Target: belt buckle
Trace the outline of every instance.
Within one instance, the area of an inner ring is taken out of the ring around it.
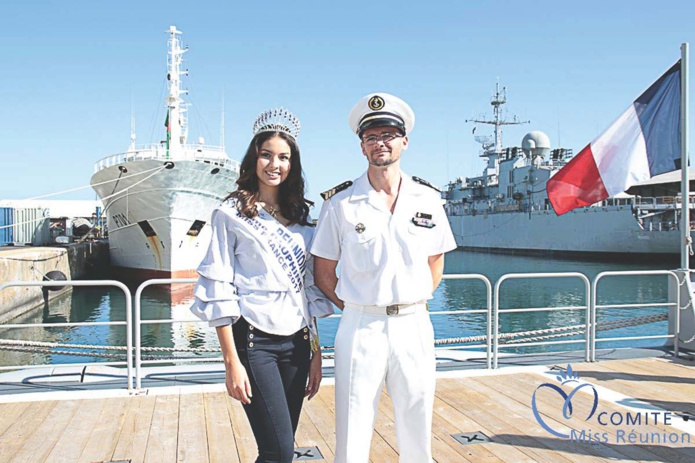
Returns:
[[[396,304],[392,305],[390,305],[386,307],[386,314],[390,316],[394,315],[398,315],[399,311],[399,306]]]

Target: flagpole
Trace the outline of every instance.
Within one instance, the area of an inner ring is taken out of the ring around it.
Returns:
[[[681,45],[681,122],[680,131],[681,153],[681,169],[682,173],[681,186],[681,247],[680,251],[681,259],[681,268],[687,271],[689,269],[690,233],[689,182],[689,166],[688,161],[689,141],[688,98],[689,94],[688,81],[688,64],[689,44],[686,42]]]

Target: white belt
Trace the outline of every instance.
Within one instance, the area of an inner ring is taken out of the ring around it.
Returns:
[[[399,315],[415,314],[418,309],[426,310],[426,302],[417,302],[410,304],[395,304],[386,306],[366,305],[347,303],[345,308],[371,314],[392,316]]]

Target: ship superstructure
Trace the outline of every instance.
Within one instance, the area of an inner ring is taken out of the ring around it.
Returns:
[[[180,80],[188,73],[181,68],[184,53],[189,49],[181,46],[179,29],[172,25],[169,30],[167,70],[168,95],[166,99],[166,139],[159,143],[143,147],[136,147],[134,134],[127,152],[109,156],[98,161],[90,183],[102,200],[107,223],[112,267],[116,276],[130,280],[143,280],[151,278],[176,278],[193,276],[210,240],[210,218],[212,210],[234,187],[239,171],[239,163],[228,158],[223,146],[207,146],[202,138],[195,144],[188,144],[187,104],[182,98],[186,93]]]

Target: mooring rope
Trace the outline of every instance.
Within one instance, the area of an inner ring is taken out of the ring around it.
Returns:
[[[127,351],[126,346],[115,346],[57,343],[49,342],[0,339],[0,350],[10,350],[22,352],[42,353],[56,355],[69,355],[125,359],[125,353],[119,354],[57,350],[54,348],[86,349],[108,351]],[[585,334],[586,325],[571,325],[573,326],[559,327],[519,332],[501,333],[498,336],[500,340],[504,340],[503,344],[513,344],[539,341]],[[597,331],[604,331],[653,323],[667,320],[667,314],[657,314],[612,321],[597,324]],[[212,353],[219,353],[221,349],[205,347],[196,348],[140,347],[142,352],[185,352],[193,354]],[[479,335],[435,340],[435,346],[462,344],[487,341],[487,335]],[[142,356],[143,360],[175,360],[190,359],[191,357]],[[323,346],[322,350],[333,351],[335,346]],[[323,354],[323,358],[333,358],[333,354]]]

